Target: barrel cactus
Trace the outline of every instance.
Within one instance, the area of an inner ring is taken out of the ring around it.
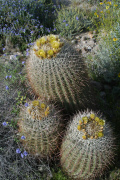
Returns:
[[[42,102],[42,101],[38,99],[39,100],[30,101],[26,104],[28,104],[28,107],[25,107],[21,108],[20,115],[18,122],[19,129],[18,130],[18,135],[19,137],[23,137],[21,140],[23,144],[23,145],[28,152],[33,155],[44,158],[49,157],[56,151],[59,143],[59,136],[62,131],[62,126],[61,119],[62,119],[58,109],[56,111],[55,105],[53,104],[49,104],[46,102]]]
[[[83,180],[88,179],[93,179],[102,175],[109,165],[113,162],[114,158],[114,154],[115,146],[114,138],[112,134],[112,130],[110,126],[102,116],[95,112],[87,110],[86,112],[82,113],[79,112],[78,114],[74,116],[71,123],[68,128],[62,142],[61,151],[60,156],[61,154],[61,165],[64,171],[73,179]]]
[[[61,38],[57,35],[50,34],[50,35],[39,38],[31,49],[29,58],[27,59],[26,66],[28,81],[33,90],[35,94],[42,98],[44,97],[45,98],[50,99],[59,103],[63,105],[67,112],[75,112],[78,108],[87,106],[85,104],[89,98],[88,97],[90,95],[89,91],[88,82],[88,78],[83,60],[72,47],[69,42],[66,41],[62,38]],[[87,97],[86,96],[87,93]]]

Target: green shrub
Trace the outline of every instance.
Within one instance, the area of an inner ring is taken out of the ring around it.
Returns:
[[[120,48],[119,50],[120,44],[120,24],[118,23],[117,23],[115,28],[114,26],[114,31],[110,31],[109,33],[103,32],[105,33],[101,33],[101,35],[99,35],[100,40],[99,45],[99,50],[95,52],[96,54],[97,55],[93,56],[91,60],[87,60],[88,67],[90,67],[91,71],[93,71],[96,76],[100,78],[101,78],[107,82],[111,82],[114,81],[119,82],[120,64]],[[103,35],[106,34],[105,36]]]
[[[92,53],[90,58],[89,60],[89,56],[86,60],[86,62],[88,66],[90,69],[92,75],[90,76],[93,76],[93,74],[98,78],[100,78],[108,82],[116,81],[118,82],[119,81],[120,65],[120,48],[119,50],[120,44],[120,21],[119,19],[120,13],[117,1],[111,2],[101,2],[98,6],[97,10],[94,13],[92,20],[94,24],[94,28],[96,29],[98,33],[98,37],[97,38],[99,46],[98,50],[95,51],[95,56],[92,56]]]
[[[69,39],[70,39],[75,35],[79,33],[90,26],[91,25],[91,21],[89,19],[82,10],[79,10],[81,9],[76,7],[74,8],[68,8],[62,7],[61,10],[57,11],[59,10],[55,11],[57,12],[57,18],[54,25],[57,30],[57,33],[64,37],[68,38]]]

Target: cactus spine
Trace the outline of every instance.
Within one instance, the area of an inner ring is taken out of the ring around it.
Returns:
[[[68,112],[74,112],[78,109],[85,106],[85,102],[89,99],[85,94],[86,88],[87,90],[87,94],[89,97],[89,92],[87,84],[88,80],[87,81],[88,78],[83,60],[79,58],[79,56],[75,50],[70,46],[70,44],[63,39],[56,35],[51,35],[47,36],[44,36],[39,39],[35,42],[35,44],[31,49],[30,53],[30,57],[28,58],[26,63],[27,75],[28,78],[31,86],[34,91],[39,97],[54,100],[63,105],[67,111]]]
[[[61,121],[60,123],[61,117],[59,113],[55,108],[53,104],[50,104],[42,102],[39,100],[29,101],[29,106],[27,107],[21,108],[20,114],[20,118],[18,122],[19,130],[19,136],[25,136],[25,140],[22,140],[22,142],[27,151],[31,154],[37,156],[46,158],[47,156],[51,157],[52,153],[54,153],[56,150],[58,145],[59,139],[59,135],[61,131]]]
[[[114,139],[112,135],[112,131],[108,123],[103,119],[101,115],[99,117],[97,112],[96,114],[92,111],[87,110],[87,111],[83,113],[83,114],[79,112],[77,115],[75,115],[70,125],[67,130],[66,135],[63,140],[61,150],[61,165],[64,171],[73,179],[83,180],[88,179],[93,179],[98,176],[98,177],[102,175],[104,171],[111,163],[114,158],[114,152],[115,148],[114,143]]]

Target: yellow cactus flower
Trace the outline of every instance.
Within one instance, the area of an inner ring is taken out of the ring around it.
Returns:
[[[99,125],[101,125],[101,126],[105,125],[105,121],[101,119],[99,121]]]
[[[56,41],[52,41],[51,44],[52,48],[59,48],[60,46],[60,42]]]
[[[120,73],[119,72],[118,77],[120,77]]]
[[[105,4],[107,4],[111,5],[111,2],[110,1]]]
[[[46,38],[45,37],[41,37],[39,40],[40,44],[45,44],[46,42]]]
[[[98,137],[103,137],[104,136],[102,132],[98,132],[97,136],[98,134]]]
[[[47,51],[47,55],[49,56],[53,56],[54,55],[54,51],[51,49]]]
[[[56,49],[57,48],[53,48],[53,51],[55,54],[59,52],[60,50],[60,48]]]
[[[99,122],[100,120],[97,116],[95,119],[96,122]]]
[[[45,108],[45,104],[43,103],[42,102],[40,106],[43,110]]]
[[[84,135],[81,137],[85,140],[87,137]]]
[[[82,117],[83,122],[84,120],[88,120],[88,118],[89,117],[86,116]]]
[[[45,111],[45,116],[48,116],[49,112],[50,111]]]
[[[103,13],[103,11],[99,12],[102,13]]]
[[[95,139],[99,138],[97,137],[99,136],[95,135]]]
[[[48,36],[48,40],[50,41],[54,41],[58,39],[59,38],[55,35],[51,34]]]
[[[78,125],[77,128],[79,131],[82,129],[82,126]]]
[[[91,136],[90,135],[90,139],[93,139],[95,137]]]
[[[116,7],[119,5],[115,4],[113,5]]]
[[[46,58],[46,53],[43,49],[39,49],[37,52],[37,55],[43,58]]]
[[[106,6],[106,9],[109,9],[109,6]]]
[[[46,111],[49,111],[49,105],[46,109]]]
[[[82,125],[83,121],[81,120],[79,120],[79,124]]]
[[[95,11],[94,15],[97,16],[97,13]]]
[[[96,118],[95,117],[95,114],[91,114],[90,117],[92,119]]]
[[[103,5],[103,2],[98,3],[101,5]]]
[[[85,119],[84,122],[84,124],[87,124],[88,120],[89,119]]]
[[[35,100],[32,102],[33,106],[39,106],[39,101],[37,100]]]
[[[113,38],[113,41],[117,41],[118,39],[117,38]]]

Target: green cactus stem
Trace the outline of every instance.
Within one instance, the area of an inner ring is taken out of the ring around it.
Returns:
[[[63,169],[68,175],[70,177],[73,179],[83,180],[87,180],[89,179],[91,180],[101,176],[104,172],[112,163],[114,159],[115,144],[114,140],[116,139],[113,136],[111,127],[109,125],[103,117],[92,111],[87,110],[86,112],[82,113],[79,112],[77,115],[75,115],[70,124],[66,132],[66,134],[63,140],[61,148],[61,165]]]
[[[73,49],[71,44],[62,38],[61,38],[57,35],[47,35],[49,36],[44,36],[37,40],[34,45],[31,49],[29,58],[27,60],[26,64],[27,78],[29,81],[31,87],[36,95],[42,98],[45,98],[60,103],[67,111],[67,113],[72,113],[81,108],[83,108],[88,107],[89,101],[91,104],[91,94],[89,86],[89,80],[85,66],[83,60],[77,52]]]
[[[56,110],[54,105],[46,102],[43,102],[38,99],[39,100],[29,101],[28,104],[29,104],[28,107],[21,107],[20,116],[18,123],[19,129],[19,134],[18,132],[19,137],[21,136],[25,136],[25,140],[21,140],[25,148],[30,154],[44,158],[51,157],[56,151],[58,147],[59,141],[59,136],[62,129],[61,116],[59,112],[59,110]]]

